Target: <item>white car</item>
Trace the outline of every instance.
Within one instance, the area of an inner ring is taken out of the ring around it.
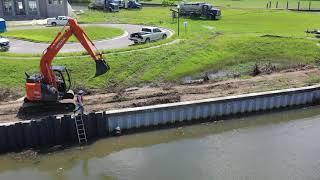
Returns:
[[[10,44],[8,39],[1,36],[0,37],[0,51],[8,51],[10,47]]]
[[[48,18],[47,21],[47,25],[55,26],[59,25],[63,26],[67,24],[68,20],[68,17],[66,16],[57,16],[59,17],[52,18]]]
[[[130,35],[129,40],[133,41],[135,43],[148,43],[152,41],[155,41],[167,38],[168,35],[166,31],[159,29],[161,28],[155,27],[144,27],[140,32],[134,33]]]

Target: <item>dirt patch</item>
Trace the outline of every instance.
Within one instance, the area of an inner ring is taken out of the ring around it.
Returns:
[[[304,70],[312,69],[316,68],[316,66],[305,64],[300,63],[296,64],[288,64],[283,67],[276,67],[278,66],[270,62],[267,63],[256,63],[252,68],[252,70],[250,74],[252,76],[262,75],[271,74],[277,72],[283,73],[286,72],[305,71]]]
[[[22,94],[18,92],[21,92],[19,91],[8,88],[0,88],[0,102],[3,101],[7,101],[12,99],[16,99],[22,96]]]
[[[291,37],[282,36],[278,35],[266,34],[265,35],[261,35],[261,37],[275,38],[289,38]]]
[[[180,102],[181,98],[180,95],[176,94],[174,95],[172,95],[163,97],[159,97],[151,99],[147,99],[141,102],[133,103],[132,105],[135,107],[150,106],[148,105],[164,104],[169,103]]]
[[[261,64],[263,65],[257,64],[255,64],[252,71],[251,75],[254,76],[256,76],[262,74],[271,74],[271,73],[276,71],[276,67],[270,63],[266,63],[268,64]]]
[[[92,91],[93,93],[84,97],[85,109],[86,112],[91,112],[124,108],[135,107],[169,103],[194,100],[217,97],[263,91],[276,90],[278,89],[300,87],[315,84],[320,82],[320,69],[306,65],[302,65],[288,70],[273,72],[270,74],[261,73],[255,77],[244,79],[236,78],[217,82],[209,80],[199,84],[176,85],[170,84],[163,84],[159,87],[155,87],[133,88],[129,90],[123,90],[116,93],[100,93]],[[0,104],[0,122],[7,122],[27,119],[25,118],[18,118],[17,115],[19,109],[22,105],[22,101],[11,101],[7,102],[3,101]],[[41,118],[49,115],[48,113],[40,116],[34,116],[31,118]]]

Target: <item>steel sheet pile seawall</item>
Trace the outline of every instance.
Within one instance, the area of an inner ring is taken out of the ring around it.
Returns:
[[[139,129],[149,129],[176,124],[186,124],[214,120],[219,120],[225,117],[231,117],[239,115],[247,115],[258,112],[264,112],[292,107],[319,104],[320,96],[320,85],[305,87],[249,94],[192,101],[141,107],[123,109],[92,113],[84,116],[84,124],[88,139],[92,140],[110,135],[119,126],[124,132],[129,131],[135,131]],[[61,117],[52,116],[44,119],[0,124],[0,153],[16,151],[33,148],[35,149],[52,147],[56,145],[68,145],[78,143],[76,129],[73,116],[65,115]]]
[[[205,119],[214,119],[218,121],[219,117],[225,116],[247,114],[258,112],[297,106],[302,105],[310,105],[318,103],[320,96],[320,86],[312,86],[308,87],[290,89],[248,94],[242,95],[208,99],[176,103],[151,106],[146,107],[132,108],[108,111],[106,113],[108,123],[109,131],[113,130],[118,126],[122,129],[126,129],[137,128],[167,124],[185,121],[191,121]]]

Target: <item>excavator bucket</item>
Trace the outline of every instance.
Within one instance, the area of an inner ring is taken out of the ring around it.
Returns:
[[[109,65],[104,61],[106,60],[101,59],[99,60],[94,61],[96,62],[96,72],[95,77],[105,74],[110,68]]]

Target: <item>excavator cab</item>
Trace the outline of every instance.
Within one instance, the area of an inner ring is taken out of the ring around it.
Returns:
[[[70,90],[71,86],[71,78],[69,73],[66,67],[62,66],[52,66],[52,70],[54,73],[57,86],[57,88],[54,87],[48,84],[43,81],[43,76],[40,74],[35,74],[31,75],[31,76],[26,73],[25,73],[27,77],[26,81],[27,81],[26,85],[27,91],[27,97],[25,101],[56,101],[62,99],[72,99],[74,98],[74,94],[72,90]]]
[[[71,78],[68,69],[64,66],[52,66],[52,70],[54,71],[55,77],[57,84],[57,88],[60,98],[58,99],[73,99],[74,95],[72,91],[70,91],[71,85]]]

